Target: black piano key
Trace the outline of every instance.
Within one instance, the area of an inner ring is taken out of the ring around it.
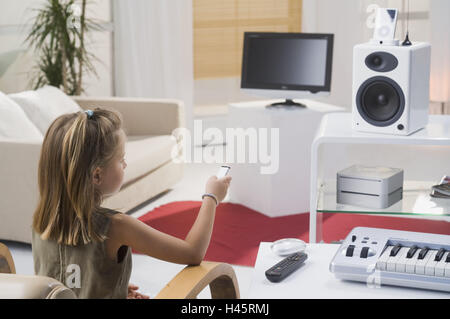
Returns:
[[[427,247],[425,247],[421,249],[419,253],[418,258],[419,260],[424,259],[424,258],[428,252],[429,250],[429,248]]]
[[[409,259],[413,257],[416,252],[418,248],[416,245],[413,245],[409,250],[407,253],[406,259],[407,258]]]
[[[439,262],[442,258],[445,252],[445,249],[444,248],[440,248],[436,254],[434,261],[435,261]]]
[[[392,249],[390,253],[390,256],[395,257],[402,247],[402,245],[398,244],[396,245],[395,245]]]

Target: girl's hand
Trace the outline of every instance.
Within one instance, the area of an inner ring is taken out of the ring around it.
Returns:
[[[208,180],[206,184],[206,193],[211,193],[215,195],[220,203],[225,197],[232,178],[230,177],[232,176],[226,176],[219,179],[215,176],[211,176]]]
[[[139,287],[132,284],[129,284],[128,287],[128,294],[127,299],[148,299],[151,297],[142,294],[136,291]]]

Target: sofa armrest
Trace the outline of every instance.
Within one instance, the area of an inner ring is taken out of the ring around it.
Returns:
[[[41,141],[0,140],[0,174],[1,178],[0,189],[0,239],[14,240],[22,242],[31,242],[31,230],[32,218],[39,197],[38,182],[38,165],[42,143]],[[13,225],[21,225],[16,227]]]
[[[115,109],[122,114],[124,128],[127,135],[171,135],[173,130],[185,126],[184,109],[184,105],[182,101],[171,99],[130,98],[128,97],[95,97],[73,96],[74,101],[79,104],[82,109],[87,109],[97,107],[103,107]]]
[[[231,265],[225,263],[209,262],[203,261],[199,266],[187,266],[174,277],[158,294],[155,298],[158,299],[182,299],[184,298],[191,299],[195,298],[208,284],[210,287],[212,299],[239,299],[240,297],[237,279],[234,271]]]

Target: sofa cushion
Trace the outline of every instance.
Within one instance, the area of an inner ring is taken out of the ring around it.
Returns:
[[[80,106],[67,95],[56,87],[50,86],[46,86],[34,91],[26,91],[9,95],[9,97],[13,99],[22,108],[29,118],[44,136],[51,123],[59,116],[67,113],[71,113],[81,111]]]
[[[43,137],[42,133],[37,128],[30,120],[20,106],[13,100],[0,91],[0,138],[23,140],[37,140],[42,141]]]
[[[130,182],[149,173],[155,169],[171,160],[172,150],[176,144],[175,138],[170,135],[156,135],[152,136],[128,136],[125,148],[125,160],[127,164],[127,168],[125,170],[124,181],[123,186]]]

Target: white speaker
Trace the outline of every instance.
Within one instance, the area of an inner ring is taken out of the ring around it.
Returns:
[[[380,45],[374,42],[355,45],[353,52],[353,86],[352,99],[353,129],[357,131],[401,135],[408,135],[426,126],[428,121],[429,103],[430,52],[432,47],[427,43],[413,43],[407,46],[391,45]]]

